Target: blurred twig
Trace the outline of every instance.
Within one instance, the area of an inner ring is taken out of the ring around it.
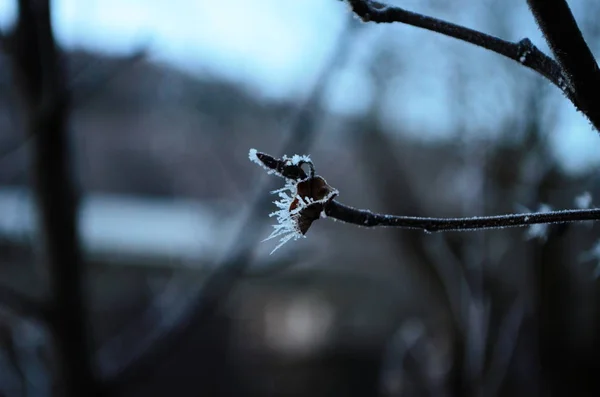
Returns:
[[[50,307],[52,320],[50,324],[59,353],[59,364],[63,394],[70,397],[91,396],[96,392],[95,384],[88,347],[88,336],[86,328],[86,301],[83,289],[83,273],[76,218],[77,202],[70,167],[70,157],[67,131],[70,102],[61,60],[52,29],[50,1],[20,0],[18,17],[15,29],[7,38],[7,51],[11,59],[15,82],[21,96],[28,136],[33,136],[32,154],[34,182],[44,259],[48,265],[50,281]]]
[[[84,76],[90,73],[90,69],[94,68],[93,64],[88,65],[75,73],[73,77],[68,81],[67,88],[71,99],[72,109],[79,108],[84,106],[96,95],[114,79],[120,74],[137,63],[145,59],[147,55],[147,50],[142,48],[119,60],[107,70],[103,71],[102,75],[96,76],[90,81]],[[10,155],[25,147],[34,137],[35,131],[32,129],[27,129],[24,137],[15,140],[5,147],[0,150],[0,161],[4,160]],[[8,50],[9,40],[0,30],[0,49],[6,46],[5,50]],[[14,114],[9,112],[9,117],[13,118]],[[88,80],[84,85],[83,80]]]
[[[600,71],[594,56],[587,44],[568,5],[565,0],[528,0],[527,2],[552,51],[557,59],[575,93],[576,105],[590,120],[597,130],[600,130],[600,106],[598,106],[598,93],[600,89]]]
[[[84,106],[114,79],[120,74],[142,61],[147,57],[147,52],[146,48],[141,48],[127,56],[117,60],[111,67],[101,70],[101,75],[93,75],[95,71],[95,66],[94,61],[90,61],[90,63],[73,75],[69,82],[69,90],[72,94],[72,100],[73,106],[79,108]]]
[[[516,349],[518,336],[525,314],[525,304],[523,298],[517,298],[509,309],[499,327],[499,334],[493,349],[491,357],[491,362],[483,380],[483,385],[484,395],[492,397],[498,395],[502,384],[507,374],[509,366]]]

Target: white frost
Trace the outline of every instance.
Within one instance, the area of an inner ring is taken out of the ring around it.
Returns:
[[[258,153],[256,149],[253,148],[249,150],[249,160],[257,164],[267,171],[268,174],[275,174],[280,175],[274,170],[269,168],[258,158],[257,153]]]
[[[324,204],[340,193],[333,188],[323,199],[316,200],[308,196],[302,197],[298,195],[297,187],[298,183],[303,182],[287,178],[278,172],[269,168],[260,160],[256,149],[250,149],[248,157],[253,162],[259,165],[269,173],[284,177],[286,182],[284,187],[271,192],[278,195],[280,199],[273,201],[279,210],[273,212],[268,216],[277,218],[277,224],[273,225],[274,230],[264,241],[270,240],[274,238],[279,238],[279,244],[269,253],[272,254],[278,249],[290,240],[295,240],[306,237],[302,233],[299,227],[299,221],[300,213],[307,207],[313,204],[318,203]],[[283,155],[282,160],[288,166],[293,165],[297,166],[304,162],[312,163],[309,155],[294,155],[290,157]],[[290,210],[292,203],[297,200],[296,208]],[[320,214],[321,218],[327,218],[324,209]]]
[[[301,163],[302,162],[311,162],[310,156],[308,155],[297,155],[297,154],[290,157],[283,155],[283,160],[287,162],[290,165],[297,165]]]
[[[257,150],[253,148],[252,147],[249,151],[249,160],[260,165],[264,167],[263,163],[260,161],[257,155]]]
[[[519,62],[523,64],[526,62],[527,58],[527,56],[532,52],[528,49],[524,51],[519,58]]]
[[[286,185],[282,188],[271,192],[279,195],[279,199],[273,202],[280,209],[272,213],[268,216],[277,218],[277,224],[273,226],[274,230],[263,242],[280,236],[278,245],[269,253],[272,254],[278,249],[290,240],[296,240],[305,236],[301,232],[298,227],[297,217],[300,211],[308,205],[297,194],[297,187],[296,183],[290,180],[286,180]],[[289,210],[291,204],[295,198],[299,198],[299,205],[292,211]]]
[[[259,152],[253,148],[249,150],[249,154],[248,156],[250,161],[257,164],[267,171],[268,174],[274,174],[285,178],[284,176],[275,170],[268,167],[259,159],[257,153]],[[306,155],[294,155],[291,157],[284,155],[282,159],[287,165],[298,165],[303,162],[307,162],[312,163],[310,156]]]

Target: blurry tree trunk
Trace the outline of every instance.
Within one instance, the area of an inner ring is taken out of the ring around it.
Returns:
[[[81,262],[77,226],[77,202],[70,170],[67,127],[69,108],[69,95],[65,82],[61,59],[53,36],[49,1],[19,0],[19,13],[15,30],[4,40],[12,62],[13,77],[22,101],[22,114],[27,135],[32,138],[32,178],[38,212],[39,233],[43,255],[49,274],[50,300],[50,325],[56,345],[59,363],[57,370],[60,375],[60,396],[87,396],[93,394],[93,377],[88,349]]]

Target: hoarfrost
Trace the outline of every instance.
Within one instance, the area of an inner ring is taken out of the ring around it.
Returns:
[[[313,204],[325,204],[339,193],[336,189],[331,188],[324,197],[301,196],[298,192],[298,184],[305,182],[311,183],[310,179],[312,176],[301,181],[288,178],[277,171],[267,167],[259,157],[259,152],[255,149],[250,149],[248,156],[249,160],[259,165],[270,174],[275,174],[285,178],[285,186],[279,189],[274,190],[270,193],[278,195],[279,198],[273,202],[278,209],[270,214],[269,217],[276,217],[278,223],[273,226],[274,230],[263,242],[279,237],[279,242],[275,248],[271,251],[271,255],[278,249],[290,240],[295,240],[306,237],[301,230],[299,224],[302,216],[302,211]],[[285,166],[300,166],[305,163],[313,164],[309,155],[296,155],[289,157],[284,155],[280,161],[283,161]],[[320,213],[320,218],[326,218],[324,207]],[[322,182],[327,186],[323,178]],[[281,165],[277,163],[277,168]]]
[[[257,164],[267,171],[268,175],[277,174],[279,175],[276,171],[267,167],[258,157],[257,153],[258,153],[256,149],[253,148],[249,150],[249,160]]]
[[[309,155],[298,155],[296,154],[291,157],[284,155],[282,159],[284,161],[289,165],[298,165],[303,162],[312,162]]]
[[[300,231],[298,225],[296,217],[301,210],[307,206],[306,202],[297,194],[297,188],[294,182],[288,180],[283,188],[271,192],[278,194],[280,200],[275,200],[274,204],[280,209],[272,213],[268,216],[277,218],[277,224],[273,225],[274,230],[263,242],[280,236],[279,243],[270,253],[271,255],[278,249],[290,240],[296,240],[305,237]],[[296,197],[300,204],[294,210],[290,211],[289,208]]]

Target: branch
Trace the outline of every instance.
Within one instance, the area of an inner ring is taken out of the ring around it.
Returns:
[[[33,182],[39,214],[39,227],[44,258],[49,270],[50,292],[50,326],[57,346],[63,389],[61,396],[94,396],[96,387],[89,351],[89,341],[87,332],[86,297],[83,288],[84,278],[77,223],[77,194],[75,190],[71,171],[68,128],[70,104],[61,57],[54,38],[51,17],[50,1],[18,0],[19,11],[16,24],[8,42],[14,80],[22,101],[24,120],[28,131],[26,135],[34,137],[32,148],[32,164]]]
[[[501,321],[499,328],[497,340],[493,345],[493,353],[490,359],[489,369],[487,370],[484,381],[485,396],[498,396],[503,383],[506,379],[510,364],[516,354],[519,333],[523,325],[525,314],[524,302],[522,298],[517,298]]]
[[[512,214],[491,216],[460,218],[443,218],[421,217],[402,216],[374,213],[370,211],[353,208],[332,200],[324,209],[327,216],[344,222],[366,227],[374,227],[378,226],[397,227],[409,229],[418,229],[428,232],[459,231],[467,231],[513,227],[520,227],[538,224],[569,223],[596,220],[600,220],[600,209],[566,210],[520,214]]]
[[[422,230],[426,232],[465,231],[518,227],[540,224],[568,223],[600,220],[600,209],[585,209],[550,211],[531,213],[461,218],[442,218],[403,216],[374,213],[368,210],[357,209],[343,204],[334,199],[339,195],[338,190],[327,184],[324,178],[314,174],[314,165],[308,156],[295,156],[278,159],[250,148],[249,159],[266,169],[269,173],[285,179],[285,187],[273,192],[279,194],[279,199],[274,202],[279,210],[272,214],[277,216],[278,224],[274,226],[275,230],[267,239],[280,236],[280,243],[274,251],[291,239],[297,239],[304,236],[313,222],[321,218],[328,217],[348,223],[366,227],[380,226]],[[308,163],[311,171],[308,175],[301,167]]]
[[[596,129],[600,130],[600,108],[597,104],[599,100],[598,93],[600,89],[600,72],[594,56],[586,43],[569,7],[565,0],[527,0],[529,7],[534,15],[538,25],[544,35],[549,46],[557,59],[574,91],[578,103],[578,107],[590,120]]]
[[[583,111],[583,107],[576,98],[572,89],[569,85],[569,81],[563,73],[559,64],[540,50],[527,38],[515,43],[459,25],[439,19],[412,12],[399,7],[395,7],[369,0],[348,0],[353,12],[365,22],[386,23],[398,22],[435,32],[473,44],[509,58],[535,71],[546,78],[561,90],[571,101],[578,108]]]

